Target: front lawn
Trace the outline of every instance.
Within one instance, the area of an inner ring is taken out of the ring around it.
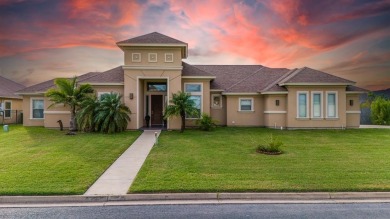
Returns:
[[[166,131],[161,134],[159,141],[159,145],[154,147],[129,191],[132,193],[155,192],[290,192],[297,191],[301,192],[318,191],[390,191],[390,129],[328,130],[306,130],[284,131],[260,128],[219,128],[211,132],[188,130],[181,134],[176,131]],[[281,149],[286,153],[276,156],[255,153],[256,144],[268,138],[271,133],[283,141],[285,145]]]
[[[12,125],[8,133],[3,131],[2,126],[0,132],[0,195],[43,195],[66,194],[83,194],[96,180],[133,142],[140,134],[140,132],[130,131],[112,135],[102,134],[92,134],[82,133],[72,136],[65,135],[66,131],[52,130],[39,127],[25,127],[18,125]]]

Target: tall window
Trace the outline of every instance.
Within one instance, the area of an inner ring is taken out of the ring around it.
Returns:
[[[298,92],[298,118],[307,118],[308,116],[308,97],[307,99],[308,93],[306,92]]]
[[[4,117],[7,118],[11,118],[12,102],[10,101],[5,101],[4,113]]]
[[[253,104],[253,98],[239,98],[239,111],[254,111]]]
[[[32,99],[32,112],[31,114],[33,119],[39,119],[44,118],[44,100],[42,99]]]
[[[190,99],[195,103],[195,107],[198,111],[198,116],[190,115],[186,115],[186,118],[200,118],[202,111],[202,84],[200,83],[186,83],[184,84],[185,88],[185,92],[189,93],[191,95]]]
[[[322,118],[322,93],[320,92],[313,92],[312,95],[312,118]]]
[[[338,115],[337,110],[337,93],[335,92],[327,92],[327,118],[337,118]]]

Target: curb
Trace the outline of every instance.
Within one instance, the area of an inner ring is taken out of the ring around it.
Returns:
[[[390,192],[345,192],[337,193],[316,192],[312,193],[173,193],[151,194],[129,194],[125,195],[87,196],[82,195],[66,196],[0,196],[0,204],[37,204],[82,203],[105,203],[109,202],[150,201],[193,201],[198,200],[221,201],[237,200],[248,201],[274,201],[278,200],[289,201],[311,201],[350,200],[386,200],[390,202]]]

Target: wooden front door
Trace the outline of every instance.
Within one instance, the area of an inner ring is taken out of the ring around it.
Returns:
[[[151,125],[162,125],[163,123],[163,95],[151,95]]]

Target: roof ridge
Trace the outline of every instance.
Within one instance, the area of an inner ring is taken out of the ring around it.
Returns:
[[[308,67],[301,67],[303,68],[296,69],[295,72],[291,72],[289,76],[286,77],[282,80],[277,83],[280,84],[281,84],[289,80],[294,77],[299,73],[301,72],[306,68]]]
[[[19,85],[25,87],[26,87],[26,86],[20,83],[10,79],[2,76],[0,74],[0,77],[6,80]]]
[[[295,71],[297,70],[297,68],[293,68],[295,69],[290,70],[279,78],[272,83],[262,90],[263,91],[261,92],[266,91],[272,87],[276,85],[281,81],[291,74]]]
[[[261,65],[261,68],[260,68],[251,74],[241,80],[236,83],[225,89],[226,91],[230,89],[244,81],[248,78],[252,76],[264,68],[266,67]]]

